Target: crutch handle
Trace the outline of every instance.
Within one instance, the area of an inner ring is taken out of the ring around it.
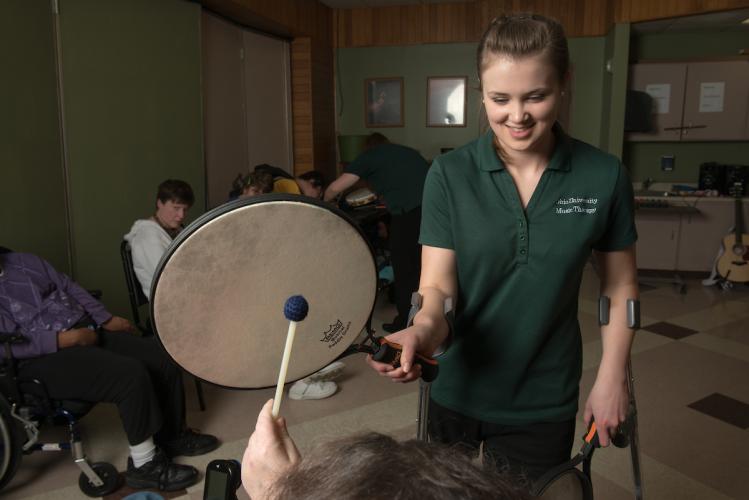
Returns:
[[[372,360],[388,364],[396,368],[400,366],[400,360],[402,352],[402,345],[387,340],[382,337],[376,337],[377,344],[373,347],[374,351],[372,355]],[[435,359],[416,353],[413,361],[421,366],[421,378],[426,382],[431,382],[437,377],[439,370],[438,364]]]

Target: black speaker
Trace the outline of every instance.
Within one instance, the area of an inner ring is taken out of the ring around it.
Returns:
[[[722,194],[726,195],[730,195],[733,188],[736,183],[740,184],[742,196],[747,195],[747,183],[749,180],[749,166],[745,165],[726,165],[724,189]]]
[[[725,166],[714,162],[710,162],[701,164],[699,170],[699,177],[698,188],[701,190],[714,190],[719,191],[722,193],[725,186]]]

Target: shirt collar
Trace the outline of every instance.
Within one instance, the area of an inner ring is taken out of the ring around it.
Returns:
[[[555,148],[548,166],[546,168],[551,170],[570,171],[570,154],[572,147],[572,141],[557,122],[553,127],[553,132],[556,137],[556,141]],[[479,140],[479,169],[485,171],[497,171],[504,170],[505,166],[495,151],[494,146],[494,133],[490,128]]]

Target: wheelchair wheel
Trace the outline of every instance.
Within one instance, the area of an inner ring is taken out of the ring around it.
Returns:
[[[22,448],[24,440],[24,433],[20,423],[11,416],[11,409],[10,405],[4,397],[0,394],[0,491],[11,480],[20,464],[22,456]]]
[[[114,466],[108,463],[103,462],[91,463],[91,467],[103,482],[102,486],[96,486],[92,484],[84,473],[81,473],[79,477],[79,487],[84,494],[90,497],[101,497],[109,494],[117,490],[120,485],[120,477],[118,472]]]

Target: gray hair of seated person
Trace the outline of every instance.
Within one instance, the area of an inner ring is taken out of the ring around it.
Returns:
[[[531,498],[495,469],[478,464],[461,449],[415,440],[401,442],[380,433],[369,433],[330,442],[315,448],[273,485],[268,498],[276,500],[360,500],[419,500],[424,499],[447,500],[459,499],[476,500],[523,500]]]

